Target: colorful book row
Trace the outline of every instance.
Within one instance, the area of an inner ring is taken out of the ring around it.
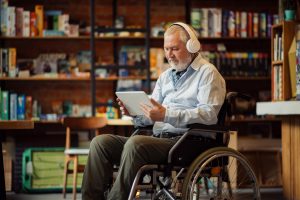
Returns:
[[[19,94],[12,92],[7,91],[0,88],[0,120],[22,120],[36,118],[38,117],[40,112],[40,108],[37,101],[33,100],[31,96],[27,96],[23,94]]]
[[[271,28],[272,24],[278,23],[278,15],[276,15],[265,13],[238,11],[227,10],[218,8],[193,8],[191,12],[191,25],[200,32],[200,37],[239,37],[243,38],[252,37],[271,37]]]

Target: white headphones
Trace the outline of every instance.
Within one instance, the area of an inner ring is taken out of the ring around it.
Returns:
[[[175,23],[174,23],[170,26],[174,25],[178,25],[185,29],[188,34],[190,38],[187,42],[186,45],[187,50],[191,53],[195,53],[199,51],[201,46],[199,40],[198,41],[197,37],[194,32],[187,24],[181,22],[177,22]]]

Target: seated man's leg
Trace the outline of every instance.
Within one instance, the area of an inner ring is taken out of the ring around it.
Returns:
[[[98,200],[104,200],[104,194],[107,185],[111,179],[112,175],[113,164],[119,163],[123,148],[125,143],[128,138],[109,134],[106,134],[95,137],[90,144],[90,149],[88,157],[87,165],[85,167],[83,179],[82,184],[82,199],[85,200],[97,199]]]
[[[138,135],[133,137],[129,138],[124,147],[121,159],[120,167],[117,178],[108,196],[108,200],[127,200],[135,177],[140,167],[146,164],[155,164],[166,163],[169,149],[174,145],[176,141],[172,139],[161,138],[157,138],[148,136],[142,136]]]

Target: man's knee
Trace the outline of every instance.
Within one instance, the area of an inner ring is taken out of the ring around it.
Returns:
[[[95,149],[96,147],[96,149],[104,147],[104,149],[106,145],[107,146],[112,138],[111,137],[109,134],[104,134],[93,138],[90,144],[90,149]]]
[[[149,136],[145,136],[137,135],[136,136],[130,137],[127,142],[126,142],[124,147],[124,151],[129,152],[139,152],[139,151],[145,144],[144,140],[148,138],[145,138]]]

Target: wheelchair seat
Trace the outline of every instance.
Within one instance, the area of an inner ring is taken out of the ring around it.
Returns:
[[[128,199],[136,199],[140,190],[146,190],[151,192],[151,199],[181,199],[186,200],[197,199],[234,199],[238,198],[245,199],[260,199],[260,193],[256,177],[247,160],[244,156],[235,150],[228,147],[231,129],[225,125],[225,121],[226,117],[231,115],[231,105],[235,98],[242,98],[247,100],[251,97],[235,92],[230,92],[227,95],[218,115],[218,121],[216,125],[212,125],[192,124],[188,126],[189,130],[182,135],[176,142],[169,152],[168,159],[165,164],[160,165],[154,164],[148,164],[141,167],[136,176]],[[151,182],[143,183],[142,179],[145,174],[151,175]],[[204,137],[203,133],[211,134],[215,135],[215,139]],[[248,193],[243,193],[242,188],[247,188]],[[133,133],[137,134],[142,130],[138,130]]]

